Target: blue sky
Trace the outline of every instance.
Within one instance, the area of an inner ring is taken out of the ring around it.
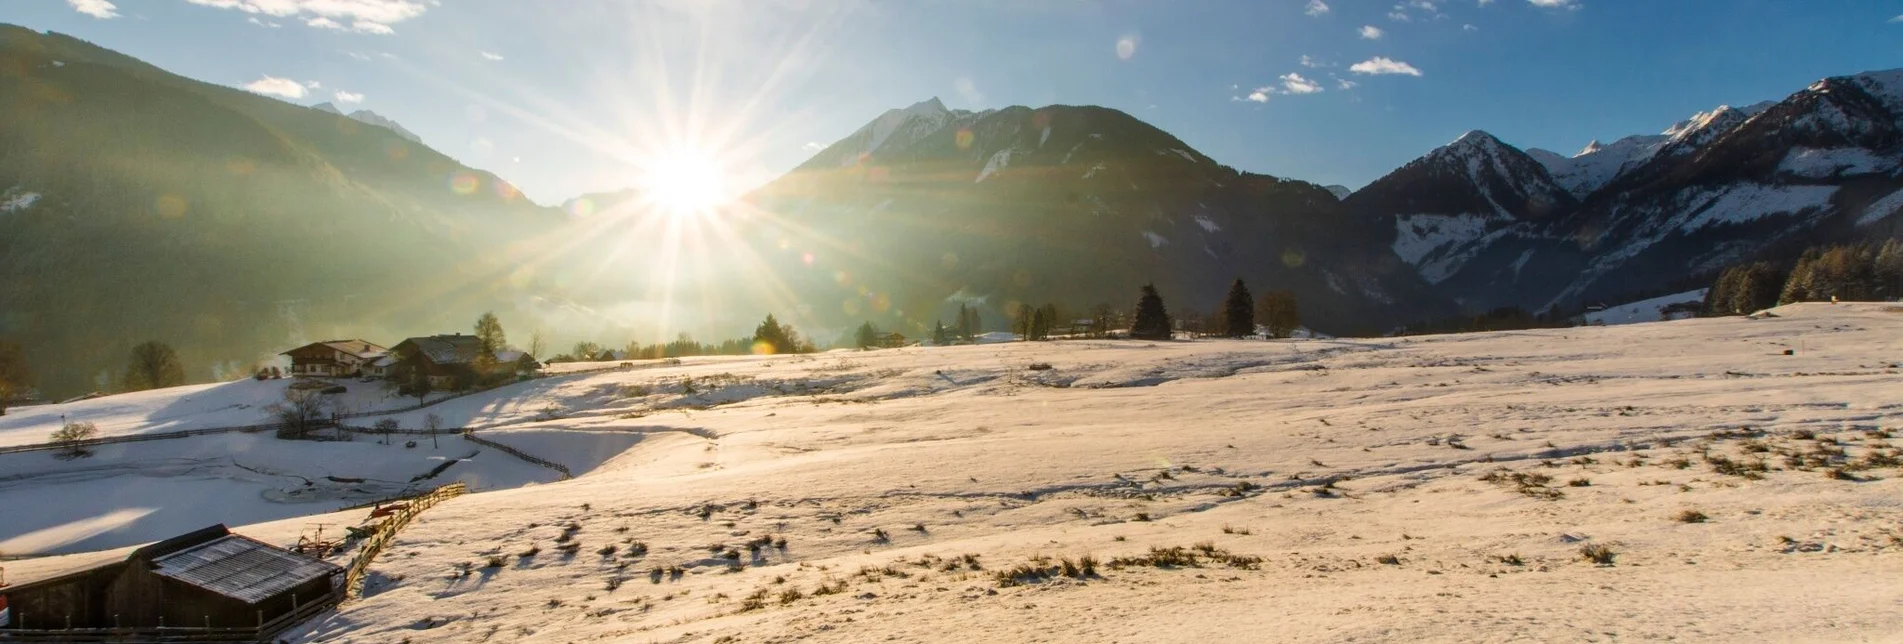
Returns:
[[[981,109],[1012,105],[1093,104],[1119,108],[1164,129],[1221,162],[1246,170],[1356,188],[1470,129],[1484,129],[1513,144],[1572,153],[1592,139],[1655,132],[1700,110],[1782,97],[1821,77],[1903,66],[1903,2],[1888,0],[1182,0],[1169,1],[991,0],[4,0],[0,20],[77,36],[204,81],[278,92],[301,104],[331,101],[389,116],[449,155],[509,178],[540,202],[640,184],[648,167],[691,150],[712,156],[746,186],[764,181],[890,109],[938,95],[952,108]]]

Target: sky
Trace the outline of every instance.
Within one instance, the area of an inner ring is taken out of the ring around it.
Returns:
[[[1903,2],[1894,0],[966,0],[3,0],[0,21],[74,35],[186,76],[309,104],[325,101],[390,117],[445,154],[508,178],[537,202],[555,204],[583,193],[644,186],[661,166],[686,158],[712,162],[730,176],[723,189],[735,192],[769,180],[888,110],[937,96],[955,110],[1085,103],[1121,109],[1175,135],[1208,156],[1246,171],[1356,188],[1475,128],[1514,144],[1572,154],[1590,141],[1658,131],[1699,111],[1784,97],[1823,77],[1903,66]]]

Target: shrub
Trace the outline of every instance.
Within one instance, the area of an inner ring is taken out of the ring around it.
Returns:
[[[1683,523],[1703,523],[1707,521],[1709,517],[1704,513],[1700,511],[1692,509],[1688,509],[1680,512],[1674,517],[1676,521]]]
[[[1582,477],[1580,478],[1574,478],[1568,482],[1568,486],[1573,487],[1587,487],[1591,486],[1591,481],[1586,478]]]
[[[1386,554],[1376,557],[1376,562],[1387,565],[1401,565],[1401,560],[1397,555],[1391,554]]]
[[[1607,546],[1589,543],[1581,546],[1579,553],[1581,558],[1596,565],[1605,566],[1613,565],[1617,553]]]
[[[52,433],[49,441],[59,445],[59,450],[56,454],[57,459],[68,460],[90,456],[91,452],[81,447],[81,442],[95,438],[98,433],[96,425],[90,422],[67,422],[59,429]]]
[[[1508,565],[1515,566],[1521,566],[1525,565],[1524,559],[1516,553],[1495,557],[1498,562]]]

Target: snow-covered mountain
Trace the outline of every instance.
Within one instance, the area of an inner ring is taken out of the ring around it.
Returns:
[[[1347,203],[1359,220],[1394,223],[1393,250],[1445,294],[1473,310],[1513,304],[1531,310],[1566,309],[1700,278],[1738,261],[1834,239],[1902,234],[1903,176],[1903,69],[1824,79],[1781,100],[1737,108],[1722,106],[1677,123],[1655,135],[1633,135],[1608,144],[1592,143],[1571,158],[1537,148],[1523,153],[1490,137],[1463,146],[1474,134],[1432,152],[1351,196]],[[1539,166],[1539,173],[1525,169],[1520,159]]]
[[[994,321],[1016,302],[1055,302],[1078,310],[1101,303],[1127,309],[1139,285],[1154,281],[1174,308],[1207,314],[1237,276],[1260,288],[1293,289],[1301,300],[1304,320],[1325,329],[1384,331],[1403,319],[1400,310],[1442,307],[1413,272],[1383,248],[1361,245],[1359,227],[1343,215],[1338,197],[1319,185],[1233,171],[1159,129],[1115,109],[1081,106],[1014,107],[978,112],[947,109],[935,99],[886,112],[748,198],[754,206],[779,218],[765,255],[788,258],[788,286],[822,314],[844,323],[866,318],[906,333],[927,329],[952,299],[982,301]],[[794,249],[809,250],[827,270],[814,271]],[[889,310],[867,306],[867,297],[890,299]]]

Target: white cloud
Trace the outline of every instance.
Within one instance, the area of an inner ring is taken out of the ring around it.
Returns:
[[[1331,68],[1337,66],[1333,63],[1331,63],[1306,55],[1302,55],[1299,62],[1303,67],[1314,68]]]
[[[1411,20],[1409,15],[1401,11],[1396,10],[1389,13],[1388,16],[1391,20],[1401,22],[1410,22]]]
[[[1420,70],[1405,62],[1393,60],[1385,57],[1377,56],[1366,61],[1352,65],[1350,71],[1358,74],[1379,75],[1408,75],[1418,77],[1424,75]]]
[[[1485,7],[1491,5],[1494,0],[1478,0],[1477,4],[1481,7]]]
[[[310,89],[314,89],[321,88],[321,82],[314,80],[305,82],[305,87]]]
[[[1130,60],[1136,54],[1140,40],[1139,36],[1133,34],[1131,35],[1126,35],[1118,39],[1115,45],[1115,49],[1117,57],[1122,60]]]
[[[262,20],[255,16],[251,17],[247,18],[247,22],[255,25],[270,28],[279,28],[283,24],[273,21]]]
[[[1560,8],[1572,10],[1577,10],[1580,6],[1576,0],[1528,0],[1529,3],[1537,7],[1548,8]]]
[[[1317,17],[1330,13],[1330,8],[1326,3],[1321,0],[1309,0],[1305,7],[1304,13],[1312,17]]]
[[[221,9],[232,9],[255,15],[301,18],[308,27],[345,30],[344,22],[349,22],[348,29],[359,33],[385,35],[394,33],[394,29],[389,26],[421,15],[431,6],[438,4],[435,0],[186,0],[192,4]],[[103,2],[103,0],[68,0],[72,2]]]
[[[1903,15],[1899,15],[1887,21],[1893,23],[1903,23]]]
[[[1279,77],[1285,93],[1292,94],[1309,94],[1323,92],[1321,85],[1296,73],[1289,73]]]
[[[984,102],[984,94],[978,89],[973,80],[968,77],[960,77],[954,80],[954,90],[967,104],[980,105]]]
[[[303,98],[308,93],[305,85],[294,80],[274,77],[266,75],[260,79],[244,85],[244,89],[261,94],[273,95],[295,99]]]
[[[372,60],[371,56],[359,52],[345,51],[343,53],[353,59],[360,61],[368,61]]]
[[[1249,101],[1260,103],[1265,103],[1269,102],[1269,94],[1273,89],[1269,87],[1261,87],[1254,90],[1243,99]]]
[[[341,103],[361,103],[364,99],[364,95],[360,93],[354,93],[342,90],[337,90],[334,94],[334,98]]]
[[[351,30],[357,32],[378,35],[389,35],[395,33],[394,29],[383,23],[361,20],[357,20],[352,22]]]
[[[107,0],[66,0],[77,12],[99,19],[109,19],[118,17],[115,4]]]
[[[1343,90],[1350,90],[1357,86],[1358,84],[1352,81],[1345,79],[1336,78],[1338,89]]]
[[[494,61],[501,61],[505,59],[502,55],[486,51],[479,52],[481,57],[487,60]]]
[[[1377,40],[1383,37],[1385,31],[1370,25],[1361,27],[1359,34],[1362,39]]]
[[[1465,24],[1462,26],[1462,30],[1468,32],[1476,32],[1480,29],[1474,25],[1470,24]]]
[[[801,146],[802,150],[810,153],[813,152],[818,152],[823,150],[827,147],[822,143],[809,141]]]

